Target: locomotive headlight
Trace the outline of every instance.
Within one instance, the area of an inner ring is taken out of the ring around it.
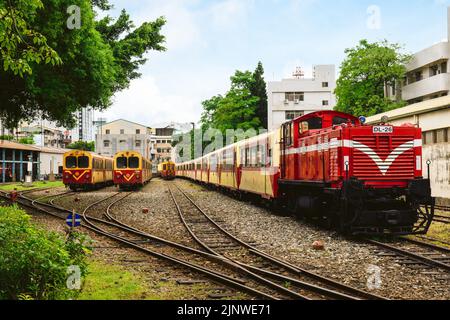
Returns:
[[[367,120],[366,117],[362,116],[360,116],[359,119],[361,123],[361,124],[365,124]]]

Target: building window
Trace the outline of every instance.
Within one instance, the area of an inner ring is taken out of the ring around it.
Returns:
[[[300,111],[286,111],[285,114],[285,119],[288,120],[293,120],[304,115],[304,112]]]
[[[124,134],[125,132],[125,130],[124,129],[120,129],[120,134]]]
[[[443,129],[437,130],[437,143],[447,143],[448,141],[448,129],[447,128]]]
[[[141,140],[136,140],[135,144],[137,148],[138,147],[141,147]]]
[[[323,100],[322,103],[323,106],[328,106],[329,105],[329,101],[327,100]]]
[[[285,99],[288,101],[293,101],[291,102],[298,101],[304,101],[304,92],[288,92],[286,93],[285,94]]]
[[[110,130],[108,128],[106,131],[107,136],[108,135],[110,134]]]
[[[125,144],[126,142],[126,140],[120,140],[119,143],[121,144]]]
[[[441,65],[441,73],[447,73],[447,62],[443,62]]]
[[[430,77],[432,77],[438,75],[439,71],[439,69],[438,65],[433,65],[435,66],[431,66],[430,69]]]
[[[104,147],[110,147],[110,141],[109,140],[105,140],[104,143]]]
[[[329,87],[329,83],[327,82],[322,82],[322,87],[324,88],[328,88]]]
[[[157,140],[156,143],[161,144],[161,140]]]
[[[138,136],[141,132],[141,130],[140,129],[136,129],[136,134],[138,134]]]
[[[419,71],[414,73],[415,81],[417,82],[422,80],[423,79],[422,72],[423,71]]]

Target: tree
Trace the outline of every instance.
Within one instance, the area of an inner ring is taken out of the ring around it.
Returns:
[[[94,152],[95,150],[95,143],[93,142],[78,141],[72,143],[67,146],[67,149],[80,150],[85,151],[89,151]]]
[[[0,66],[4,72],[10,72],[21,77],[25,74],[32,74],[32,65],[42,63],[55,65],[62,62],[55,50],[48,46],[46,37],[29,26],[32,22],[37,11],[42,9],[44,4],[39,0],[0,0],[0,51],[2,64]]]
[[[359,44],[354,48],[346,49],[347,56],[342,65],[339,79],[337,81],[337,87],[335,92],[338,100],[336,110],[359,116],[361,115],[370,116],[406,105],[400,99],[393,101],[389,98],[385,97],[385,93],[391,86],[397,86],[404,77],[406,72],[405,64],[410,60],[411,56],[400,53],[401,47],[397,44],[390,44],[385,40],[381,42],[370,43],[366,40],[361,40]]]
[[[205,131],[209,128],[219,129],[224,135],[228,129],[243,129],[241,130],[258,129],[261,127],[261,122],[256,113],[259,101],[259,97],[252,95],[251,89],[255,81],[253,75],[250,71],[236,71],[234,75],[230,78],[231,82],[231,87],[225,96],[218,95],[202,102],[202,105],[204,110],[201,121],[202,125],[202,130]]]
[[[34,143],[34,135],[29,135],[31,136],[24,137],[19,139],[19,143],[24,144],[33,145]]]
[[[163,51],[164,36],[160,32],[166,20],[162,17],[150,22],[146,22],[136,28],[124,10],[116,21],[107,16],[99,21],[95,19],[94,5],[105,11],[111,8],[107,0],[77,0],[76,5],[80,8],[81,28],[71,30],[65,27],[69,16],[66,9],[75,3],[71,0],[46,0],[44,9],[37,4],[40,0],[24,0],[16,1],[0,0],[0,12],[4,13],[6,4],[13,3],[14,12],[25,22],[16,34],[8,32],[3,42],[9,43],[25,30],[33,25],[33,35],[46,37],[36,44],[44,47],[44,52],[54,50],[62,63],[39,63],[36,57],[29,55],[28,64],[32,71],[16,75],[10,70],[0,69],[0,115],[6,127],[13,128],[22,120],[28,121],[41,115],[45,119],[56,121],[59,126],[73,127],[75,123],[74,113],[84,107],[91,107],[96,110],[103,110],[110,106],[112,96],[118,91],[127,88],[131,80],[139,77],[138,69],[145,61],[144,54],[150,50]],[[12,52],[0,56],[0,65],[4,65],[9,56],[20,57],[23,51],[22,47],[13,48]],[[21,7],[24,3],[35,3],[28,11]],[[45,62],[50,54],[46,54]],[[22,11],[30,14],[21,14]],[[4,28],[4,22],[0,26]]]
[[[250,90],[253,96],[259,97],[259,99],[256,110],[256,114],[260,121],[263,128],[267,129],[268,121],[268,101],[267,94],[266,83],[264,79],[264,69],[262,63],[263,62],[259,62],[257,67],[254,73],[253,72],[254,83],[251,85]]]

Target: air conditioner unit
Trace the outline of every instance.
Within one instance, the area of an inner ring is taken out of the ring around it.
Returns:
[[[287,100],[284,100],[284,104],[287,104],[285,105],[289,104],[289,100],[285,99]]]
[[[298,103],[300,102],[297,98],[294,103],[296,104],[300,104]]]

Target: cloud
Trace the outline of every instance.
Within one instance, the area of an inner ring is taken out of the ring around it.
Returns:
[[[236,28],[245,21],[248,15],[254,4],[254,0],[225,0],[218,3],[212,5],[209,10],[209,14],[212,16],[212,20],[215,27],[222,29],[234,29]]]
[[[169,120],[179,122],[185,122],[196,121],[200,111],[200,107],[196,98],[191,96],[169,94],[162,92],[155,79],[151,76],[145,76],[132,82],[129,89],[115,95],[113,106],[101,115],[112,121],[121,118],[151,126],[153,124]]]

